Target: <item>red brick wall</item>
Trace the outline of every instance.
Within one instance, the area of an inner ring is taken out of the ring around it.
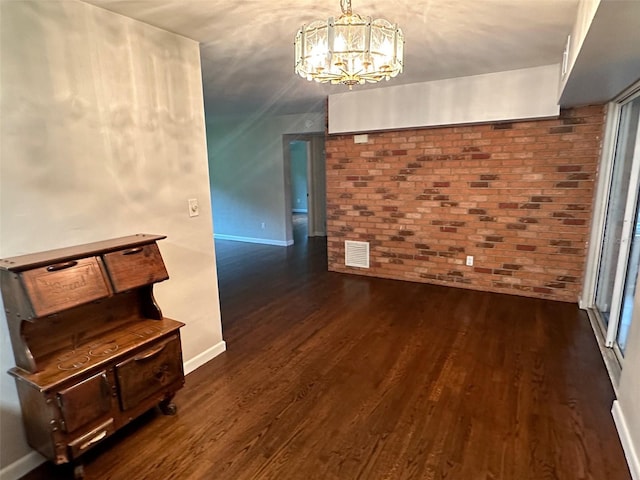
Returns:
[[[371,133],[367,144],[354,144],[352,135],[327,136],[327,209],[329,269],[335,271],[538,297],[574,302],[580,293],[591,214],[595,178],[604,118],[604,106],[589,106],[562,111],[558,119],[394,131]],[[371,269],[344,267],[344,240],[369,241]],[[474,255],[474,267],[465,265],[466,255]]]

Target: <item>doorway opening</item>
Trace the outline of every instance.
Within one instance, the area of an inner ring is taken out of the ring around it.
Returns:
[[[302,140],[294,140],[289,142],[290,166],[291,214],[294,239],[295,242],[296,237],[307,237],[309,230],[308,219],[309,183],[311,179],[309,175],[310,151],[310,141]]]
[[[632,318],[633,302],[637,284],[640,257],[640,84],[632,92],[610,105],[611,116],[607,128],[606,138],[609,143],[604,151],[601,168],[602,175],[598,189],[598,202],[591,242],[592,247],[589,254],[583,299],[585,305],[594,321],[596,331],[606,349],[604,357],[615,387],[624,366],[624,358],[628,333]]]
[[[620,361],[623,361],[627,334],[630,323],[640,255],[638,234],[640,230],[638,222],[638,192],[640,169],[639,141],[640,117],[640,92],[634,98],[620,105],[619,124],[617,131],[604,228],[604,235],[600,257],[600,266],[596,283],[595,306],[601,326],[606,333],[606,346],[613,348]]]
[[[324,134],[288,134],[283,136],[284,147],[285,193],[286,205],[288,210],[287,221],[287,238],[292,238],[294,242],[304,241],[307,237],[326,236],[326,181],[324,141]]]

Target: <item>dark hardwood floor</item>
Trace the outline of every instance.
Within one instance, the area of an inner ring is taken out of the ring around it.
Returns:
[[[629,480],[630,476],[610,413],[614,395],[587,319],[575,305],[450,288],[338,274],[326,272],[326,245],[323,239],[303,239],[289,248],[216,241],[224,333],[228,351],[188,376],[186,387],[177,394],[178,415],[166,418],[154,410],[85,456],[87,479],[279,479],[386,479],[498,479],[521,480],[558,479]],[[63,473],[47,464],[23,478],[33,480],[62,478]]]

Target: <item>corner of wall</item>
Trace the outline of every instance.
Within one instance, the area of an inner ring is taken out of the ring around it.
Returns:
[[[630,471],[633,480],[640,480],[640,455],[637,447],[633,442],[628,423],[618,400],[613,402],[612,410],[612,414],[620,439]]]

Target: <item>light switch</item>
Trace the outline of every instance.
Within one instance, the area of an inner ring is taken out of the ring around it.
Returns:
[[[195,199],[188,199],[189,213],[189,217],[194,217],[199,215],[199,207],[198,200],[194,198]]]

